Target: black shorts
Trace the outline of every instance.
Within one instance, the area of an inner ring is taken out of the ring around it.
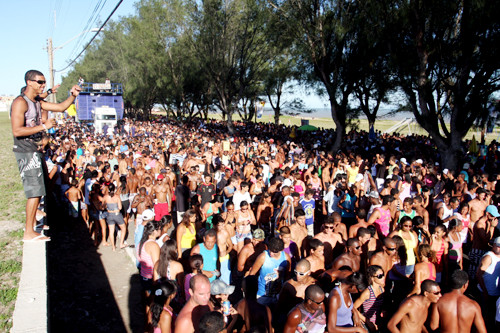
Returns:
[[[125,201],[121,201],[122,205],[122,207],[121,212],[124,217],[128,212],[129,207],[130,205],[130,201],[128,200],[123,200]]]
[[[17,162],[25,193],[26,198],[40,197],[46,195],[44,172],[46,168],[45,163],[40,152],[14,152]]]

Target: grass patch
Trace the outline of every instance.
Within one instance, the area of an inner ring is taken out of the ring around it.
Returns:
[[[18,288],[6,288],[0,290],[0,303],[5,306],[10,304],[10,303],[15,301],[17,296]]]
[[[25,210],[26,200],[15,157],[12,151],[13,140],[10,122],[7,111],[0,114],[0,165],[3,165],[0,169],[0,221],[9,225],[9,228],[0,232],[0,250],[2,254],[0,265],[0,332],[9,332],[12,326],[12,316],[17,295],[20,275],[22,267],[22,243],[18,241],[23,237],[23,228],[25,221]],[[14,231],[8,231],[6,230],[19,229]]]
[[[0,331],[3,332],[8,332],[12,326],[12,317],[6,314],[0,314]],[[11,312],[13,311],[12,309]]]
[[[9,237],[16,239],[20,239],[22,238],[24,234],[24,230],[22,229],[18,229],[20,230],[17,230],[9,232]]]
[[[4,261],[0,261],[0,275],[6,274],[9,273],[14,273],[21,272],[22,267],[22,263],[16,260],[11,259]]]

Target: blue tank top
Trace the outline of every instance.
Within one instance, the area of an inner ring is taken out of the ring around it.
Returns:
[[[341,305],[339,309],[337,311],[337,317],[336,326],[341,326],[346,327],[353,326],[352,315],[353,303],[351,297],[351,304],[349,308],[346,305],[341,289],[338,286],[334,288],[338,293],[340,296],[341,301]]]
[[[213,271],[217,269],[217,267],[218,251],[216,243],[212,249],[213,250],[209,250],[204,246],[203,242],[199,244],[200,248],[200,254],[203,258],[203,270],[208,271]],[[217,278],[214,274],[211,278],[209,278],[210,282],[211,282]]]
[[[269,250],[265,250],[265,259],[264,263],[260,269],[260,272],[258,280],[258,289],[257,296],[273,296],[278,294],[281,289],[282,282],[282,278],[279,273],[287,269],[288,262],[284,251],[281,251],[280,257],[277,259],[272,258],[269,254]]]

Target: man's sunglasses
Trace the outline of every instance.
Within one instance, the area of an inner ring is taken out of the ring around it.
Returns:
[[[323,302],[323,300],[319,302],[314,301],[314,300],[309,298],[310,301],[318,305],[321,305]]]
[[[300,276],[304,276],[309,273],[309,271],[303,272],[298,272],[297,270],[293,271],[298,275]]]
[[[41,85],[46,84],[46,81],[44,80],[28,80],[31,81],[36,82]]]

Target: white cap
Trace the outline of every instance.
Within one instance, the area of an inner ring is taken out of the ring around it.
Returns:
[[[153,220],[155,216],[155,214],[152,209],[147,209],[142,213],[141,217],[142,216],[143,221],[146,221]]]
[[[448,169],[444,169],[443,172],[443,174],[446,174],[444,175],[448,174],[449,170]]]
[[[408,163],[406,159],[406,157],[405,159],[404,157],[400,159],[400,162],[405,165],[408,165]]]
[[[423,164],[423,160],[421,159],[417,159],[415,162],[419,164]]]

